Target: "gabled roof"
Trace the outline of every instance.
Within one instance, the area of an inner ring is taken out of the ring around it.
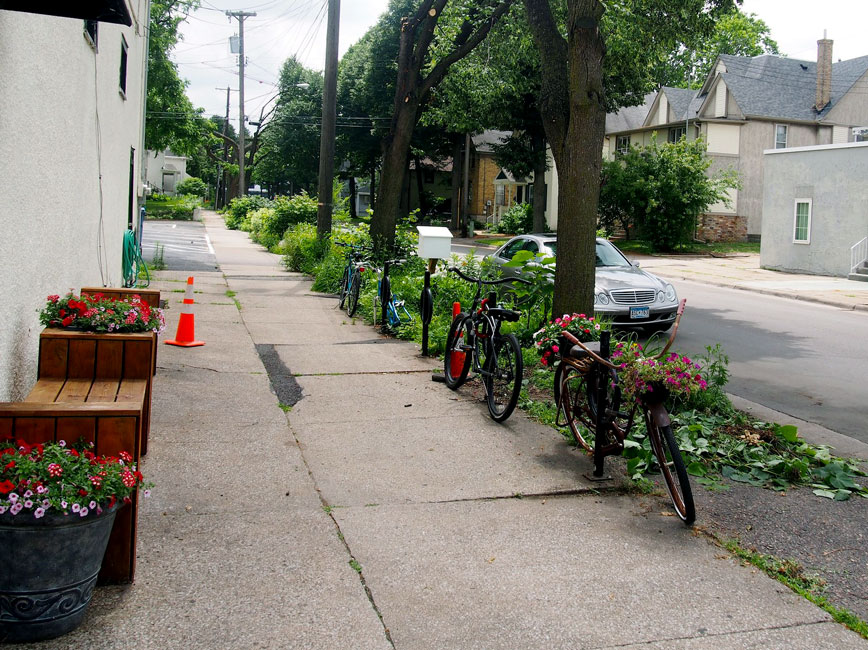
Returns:
[[[687,114],[699,91],[692,89],[687,89],[671,87],[662,87],[661,90],[667,98],[669,106],[676,121],[682,121],[688,116]],[[698,109],[698,103],[693,112],[689,115],[690,119],[694,118]]]
[[[721,77],[745,116],[812,121],[827,113],[868,70],[868,56],[833,63],[830,102],[819,115],[815,110],[817,63],[786,58],[774,55],[763,55],[755,57],[745,57],[730,55],[721,55],[718,59],[724,63],[726,71],[721,73]]]
[[[656,91],[645,95],[642,105],[623,107],[614,113],[609,113],[606,115],[605,132],[609,133],[634,130],[642,126],[657,95]]]

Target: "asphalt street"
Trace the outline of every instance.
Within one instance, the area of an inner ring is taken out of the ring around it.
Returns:
[[[179,271],[213,271],[218,268],[214,250],[202,223],[198,222],[178,221],[146,220],[143,227],[142,258],[149,268],[153,267],[157,248],[161,246],[166,270]]]

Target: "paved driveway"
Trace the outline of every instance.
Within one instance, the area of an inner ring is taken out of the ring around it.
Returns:
[[[183,271],[215,271],[218,267],[214,251],[203,224],[199,222],[179,221],[145,220],[143,228],[143,259],[150,269],[153,265],[154,258],[158,246],[162,246],[163,254],[166,270]]]

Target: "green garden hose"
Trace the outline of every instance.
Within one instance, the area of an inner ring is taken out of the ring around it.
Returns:
[[[125,287],[135,287],[140,276],[142,276],[144,283],[139,286],[142,288],[148,287],[150,282],[150,278],[147,266],[142,259],[139,247],[134,234],[133,230],[128,230],[124,233],[122,257],[122,269],[124,284]]]

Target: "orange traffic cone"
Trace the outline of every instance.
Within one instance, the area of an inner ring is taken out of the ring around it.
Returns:
[[[450,356],[450,370],[453,378],[457,378],[464,366],[465,362],[465,352],[453,350],[449,352]],[[460,313],[461,309],[460,302],[453,302],[453,320]],[[463,330],[459,335],[462,340],[461,342],[463,345]]]
[[[182,311],[179,322],[175,340],[166,340],[164,343],[182,347],[192,347],[205,345],[204,341],[199,341],[195,340],[194,327],[194,318],[192,307],[194,303],[193,292],[193,287],[194,277],[188,277]]]

